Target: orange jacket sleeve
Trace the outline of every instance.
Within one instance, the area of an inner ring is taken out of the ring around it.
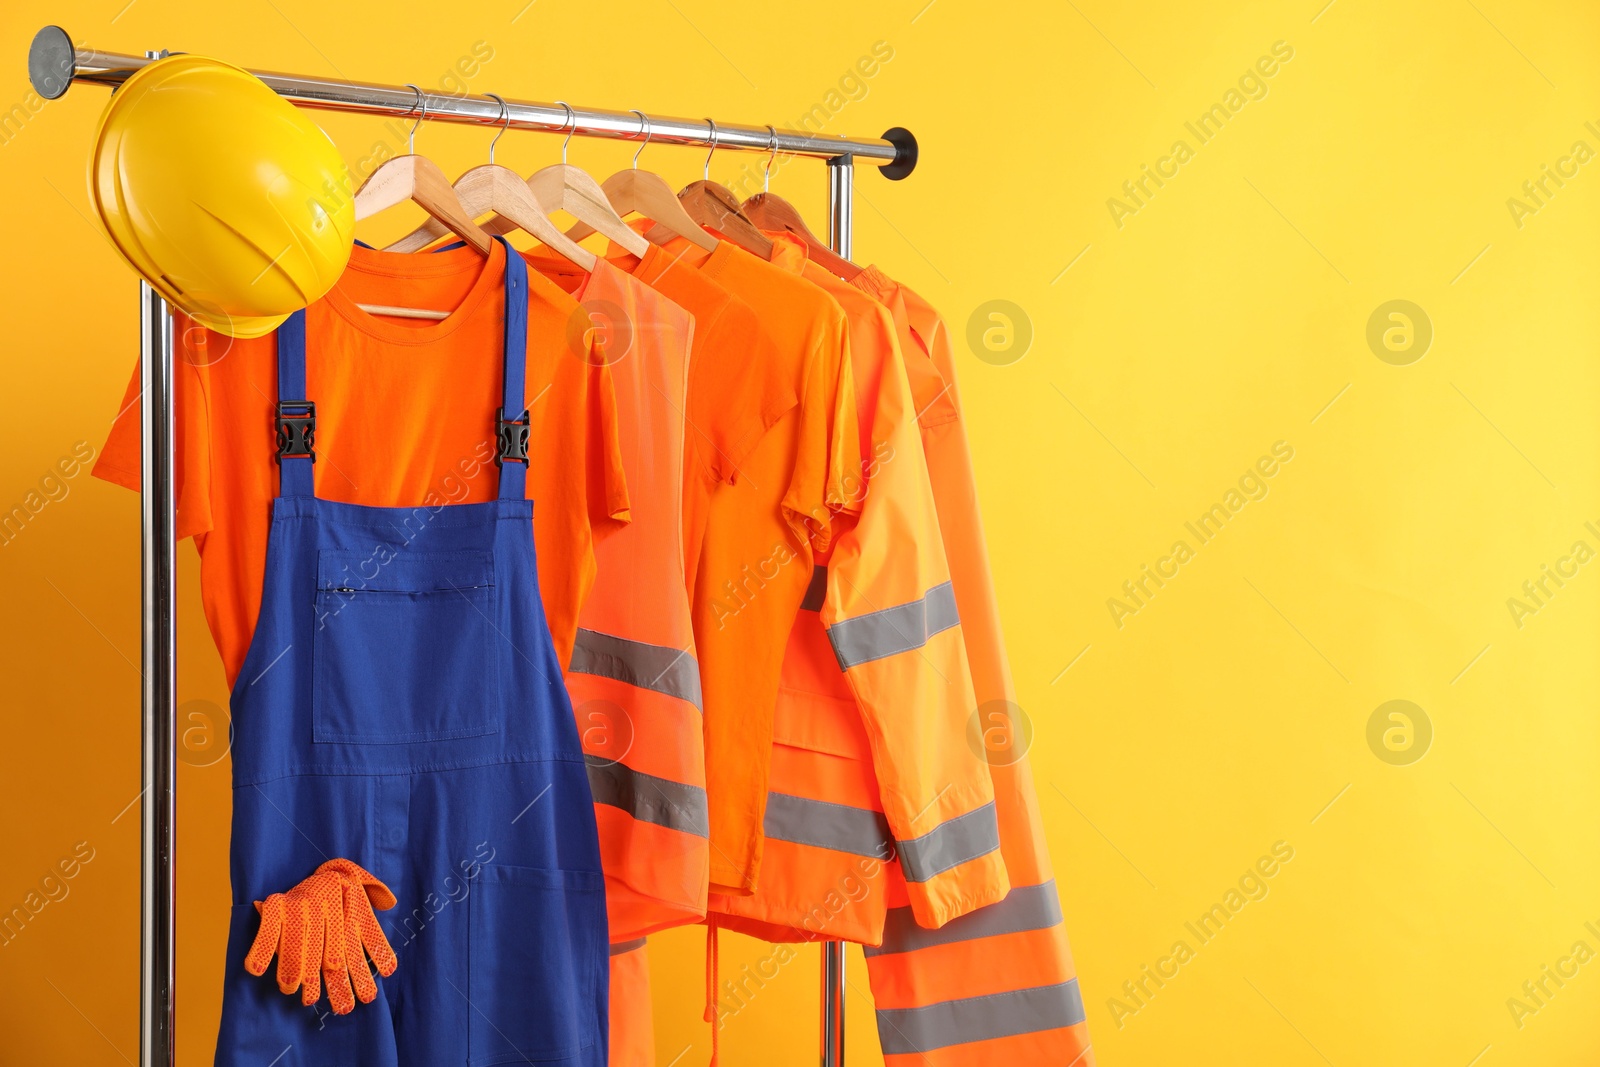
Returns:
[[[884,807],[917,922],[933,928],[1003,898],[1010,888],[1000,851],[992,781],[982,750],[968,743],[969,722],[976,709],[969,667],[905,366],[887,311],[875,306],[882,358],[872,361],[874,381],[858,382],[862,424],[868,435],[861,477],[852,488],[860,513],[839,535],[829,565],[822,619],[835,655],[856,698],[867,731]]]
[[[922,928],[892,894],[881,945],[865,949],[882,1050],[888,1067],[921,1067],[931,1061],[946,1067],[1004,1062],[1013,1067],[1071,1064],[1075,1067],[1094,1067],[1095,1061],[1076,972],[1025,749],[1026,738],[1007,660],[961,408],[949,331],[925,300],[869,269],[857,282],[890,307],[903,348],[922,429],[922,440],[970,662],[995,791],[1002,853],[1013,888],[1007,898],[933,932]]]

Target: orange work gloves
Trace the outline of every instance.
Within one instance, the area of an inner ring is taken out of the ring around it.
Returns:
[[[278,956],[277,982],[282,993],[291,994],[300,987],[302,1003],[308,1007],[317,1003],[324,981],[334,1014],[350,1014],[358,996],[362,1003],[372,1003],[378,990],[366,961],[367,954],[385,978],[394,972],[398,961],[376,918],[373,905],[382,911],[395,906],[396,898],[384,883],[350,860],[334,859],[319,866],[315,873],[285,893],[275,893],[255,905],[261,917],[260,929],[245,960],[245,968],[256,977],[264,974],[275,952]]]

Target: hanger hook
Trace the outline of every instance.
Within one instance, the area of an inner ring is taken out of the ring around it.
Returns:
[[[562,164],[566,165],[568,157],[568,147],[576,128],[576,122],[574,109],[564,101],[556,101],[565,109],[567,117],[567,135],[563,143],[562,152]]]
[[[407,87],[412,88],[416,96],[412,111],[418,112],[418,116],[411,129],[408,136],[408,154],[414,154],[414,142],[417,129],[426,116],[425,96],[419,86],[407,82]]]
[[[770,150],[764,173],[763,192],[769,192],[772,166],[777,152],[777,132],[774,126],[768,124],[770,138],[769,143]]]
[[[718,130],[714,121],[709,116],[706,120],[709,128],[710,146],[703,168],[703,179],[709,181],[709,170],[711,159],[718,146]]]
[[[485,93],[485,95],[498,101],[500,105],[503,122],[499,131],[491,142],[489,153],[489,164],[495,164],[495,149],[498,141],[509,127],[510,117],[508,105],[504,98],[495,93]]]
[[[652,131],[649,119],[643,112],[636,109],[630,109],[631,113],[638,115],[641,120],[641,132],[644,138],[643,142],[634,154],[632,162],[633,169],[638,169],[638,160],[644,149],[649,144],[652,137]]]

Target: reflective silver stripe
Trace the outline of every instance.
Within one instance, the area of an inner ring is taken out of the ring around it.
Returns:
[[[952,584],[945,582],[928,590],[922,599],[838,622],[827,631],[841,669],[847,670],[854,666],[922,647],[933,635],[957,625],[959,621]]]
[[[703,708],[698,666],[694,657],[686,651],[622,638],[583,628],[578,628],[570,664],[571,672],[612,678],[636,687],[656,691],[688,701],[698,709]]]
[[[938,1003],[919,1008],[878,1010],[876,1014],[883,1055],[925,1053],[957,1044],[994,1039],[1072,1026],[1086,1021],[1077,979],[1063,983]]]
[[[998,825],[993,801],[965,814],[948,820],[918,838],[897,842],[904,874],[908,882],[924,882],[959,865],[999,849]]]
[[[768,794],[763,830],[767,837],[852,854],[887,860],[894,853],[887,818],[880,812],[773,792]]]
[[[864,952],[867,957],[909,952],[934,946],[974,940],[1012,933],[1050,928],[1061,923],[1063,918],[1054,880],[1039,885],[1014,887],[1004,899],[951,921],[939,929],[927,929],[918,924],[910,907],[890,908],[887,913],[882,946],[864,946]]]
[[[647,942],[644,936],[633,940],[610,944],[609,955],[613,957],[626,954],[644,948]]]
[[[585,761],[594,802],[622,809],[636,819],[700,837],[709,837],[709,823],[706,793],[702,788],[657,777],[587,753]]]

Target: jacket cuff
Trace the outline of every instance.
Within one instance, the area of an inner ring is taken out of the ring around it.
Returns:
[[[917,837],[896,839],[896,848],[915,920],[922,926],[931,929],[1005,898],[1011,887],[999,847],[999,832],[993,800],[962,814],[947,819]]]

